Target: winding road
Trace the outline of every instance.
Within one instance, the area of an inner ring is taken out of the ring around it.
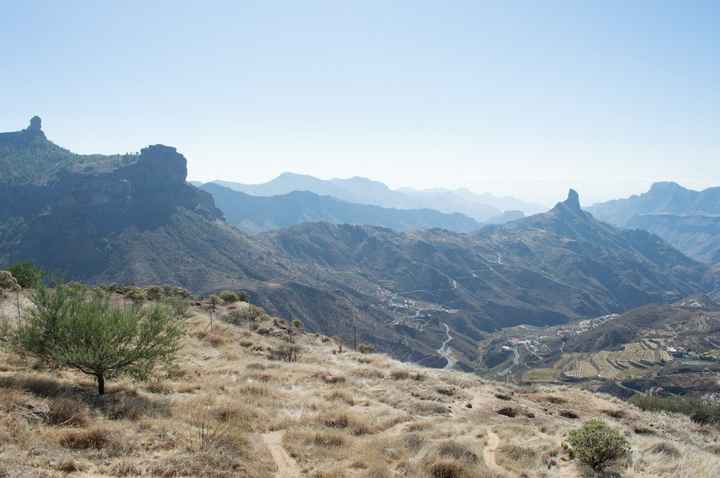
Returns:
[[[446,359],[447,363],[446,364],[445,369],[452,369],[457,362],[457,360],[453,358],[449,344],[454,338],[450,335],[450,328],[446,323],[442,323],[446,331],[446,339],[441,346],[437,351],[439,355]]]

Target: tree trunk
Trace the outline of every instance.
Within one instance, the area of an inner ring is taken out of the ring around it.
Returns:
[[[105,391],[105,380],[103,375],[97,375],[97,377],[98,395],[104,395]]]

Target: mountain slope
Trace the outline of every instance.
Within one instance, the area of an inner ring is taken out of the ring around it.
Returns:
[[[648,192],[641,195],[594,205],[589,210],[600,219],[622,227],[642,229],[656,234],[689,256],[707,263],[720,263],[720,206],[720,187],[711,188],[701,191],[693,191],[671,182],[655,183]]]
[[[308,192],[295,192],[278,196],[254,196],[229,189],[214,183],[209,183],[199,188],[213,195],[216,204],[229,222],[244,231],[253,233],[282,228],[302,223],[323,221],[332,223],[363,224],[390,228],[401,231],[434,228],[440,228],[462,232],[474,231],[480,228],[480,224],[471,218],[458,214],[447,214],[432,210],[393,209],[341,201],[330,196],[321,196]]]
[[[720,216],[720,187],[711,188],[701,191],[690,190],[672,182],[654,183],[648,192],[625,199],[620,199],[592,205],[588,210],[599,219],[620,226],[625,226],[635,215],[658,214]]]
[[[478,195],[467,190],[417,190],[405,188],[394,191],[382,183],[359,177],[344,179],[321,180],[307,175],[284,173],[271,181],[261,184],[243,184],[224,181],[215,181],[216,184],[238,191],[257,196],[274,196],[288,194],[295,191],[306,191],[321,195],[331,196],[349,202],[374,205],[390,208],[409,209],[433,209],[447,213],[460,213],[481,221],[500,215],[506,210],[520,210],[533,213],[544,209],[540,206],[509,198],[502,198],[487,194]]]
[[[593,317],[654,302],[670,302],[692,293],[712,289],[713,280],[708,268],[684,256],[653,235],[640,231],[623,231],[595,220],[580,208],[576,194],[572,191],[568,199],[549,212],[500,226],[486,227],[477,233],[468,235],[435,230],[404,234],[378,228],[321,224],[305,224],[274,232],[268,235],[278,249],[300,267],[313,268],[331,287],[348,288],[361,295],[365,305],[361,315],[378,317],[378,321],[390,321],[405,334],[439,344],[445,336],[444,327],[448,324],[454,338],[452,347],[462,366],[470,366],[478,358],[473,345],[489,331],[518,324],[548,325],[564,323],[577,317]]]
[[[678,249],[694,259],[711,264],[720,264],[720,216],[679,215],[667,214],[644,214],[632,217],[627,223],[627,227],[642,229],[656,234]]]
[[[19,260],[30,260],[69,279],[137,284],[168,283],[205,293],[225,289],[243,289],[255,301],[282,318],[302,320],[308,329],[351,339],[356,327],[359,341],[372,343],[397,357],[439,367],[454,362],[459,368],[474,369],[478,359],[477,342],[497,328],[521,324],[548,325],[618,311],[650,302],[669,302],[689,294],[718,288],[708,268],[683,256],[649,233],[622,231],[597,221],[581,210],[576,193],[549,212],[467,234],[438,229],[403,233],[380,227],[307,223],[250,237],[225,223],[210,194],[186,183],[186,159],[173,148],[158,145],[145,148],[139,153],[116,158],[99,156],[94,160],[69,153],[51,176],[39,171],[39,176],[5,180],[0,186],[0,267]],[[21,157],[34,157],[36,149],[14,145],[11,153],[0,154],[0,162],[11,167]],[[45,137],[32,130],[42,150],[53,149]],[[37,153],[37,162],[50,157]]]

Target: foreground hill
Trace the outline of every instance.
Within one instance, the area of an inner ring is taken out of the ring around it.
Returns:
[[[427,369],[398,362],[383,355],[341,351],[338,343],[326,337],[292,331],[287,323],[267,317],[235,326],[217,319],[211,329],[204,303],[190,311],[185,338],[177,365],[162,369],[154,380],[145,384],[124,380],[110,383],[103,401],[94,396],[94,383],[72,372],[43,370],[22,357],[0,350],[0,471],[4,476],[29,478],[80,477],[171,477],[320,478],[555,477],[576,478],[591,476],[562,447],[568,432],[597,416],[624,433],[631,446],[631,458],[614,470],[629,478],[715,478],[720,472],[716,427],[699,425],[684,416],[648,413],[608,396],[564,387],[503,385],[459,372]],[[221,307],[217,316],[230,320],[249,306],[241,303]],[[292,345],[300,351],[296,361],[283,361],[278,351]]]
[[[435,228],[439,228],[462,232],[475,231],[481,227],[480,223],[466,216],[459,214],[448,214],[429,209],[397,209],[347,202],[305,191],[299,191],[277,196],[254,196],[230,189],[214,183],[209,183],[199,187],[213,196],[215,203],[230,223],[244,231],[254,233],[278,229],[306,222],[327,222],[337,224],[363,224],[389,228],[401,231]]]
[[[474,370],[478,360],[477,341],[498,328],[523,324],[548,325],[625,310],[649,303],[670,303],[684,296],[717,288],[710,270],[679,253],[650,233],[622,231],[597,221],[581,209],[575,192],[549,212],[465,235],[438,229],[407,233],[377,227],[308,223],[251,237],[225,223],[210,194],[186,183],[186,159],[173,148],[158,145],[145,148],[138,154],[117,157],[70,155],[56,162],[55,147],[37,127],[11,134],[0,163],[26,169],[30,175],[0,178],[0,267],[26,259],[66,278],[94,283],[173,284],[203,293],[227,289],[242,290],[274,314],[284,318],[302,320],[309,329],[350,339],[356,330],[360,339],[403,359],[435,366],[455,365]],[[34,176],[22,158],[57,166],[51,175],[44,168]]]

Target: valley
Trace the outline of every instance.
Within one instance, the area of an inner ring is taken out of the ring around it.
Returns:
[[[673,395],[690,395],[710,398],[718,395],[720,388],[716,378],[720,370],[720,307],[705,297],[697,297],[666,306],[647,306],[621,314],[614,314],[575,322],[567,325],[545,328],[522,326],[506,329],[490,335],[479,344],[485,367],[480,372],[490,377],[503,378],[510,376],[515,381],[531,383],[560,383],[577,384],[590,389],[614,394],[627,399],[635,393],[649,392]]]

